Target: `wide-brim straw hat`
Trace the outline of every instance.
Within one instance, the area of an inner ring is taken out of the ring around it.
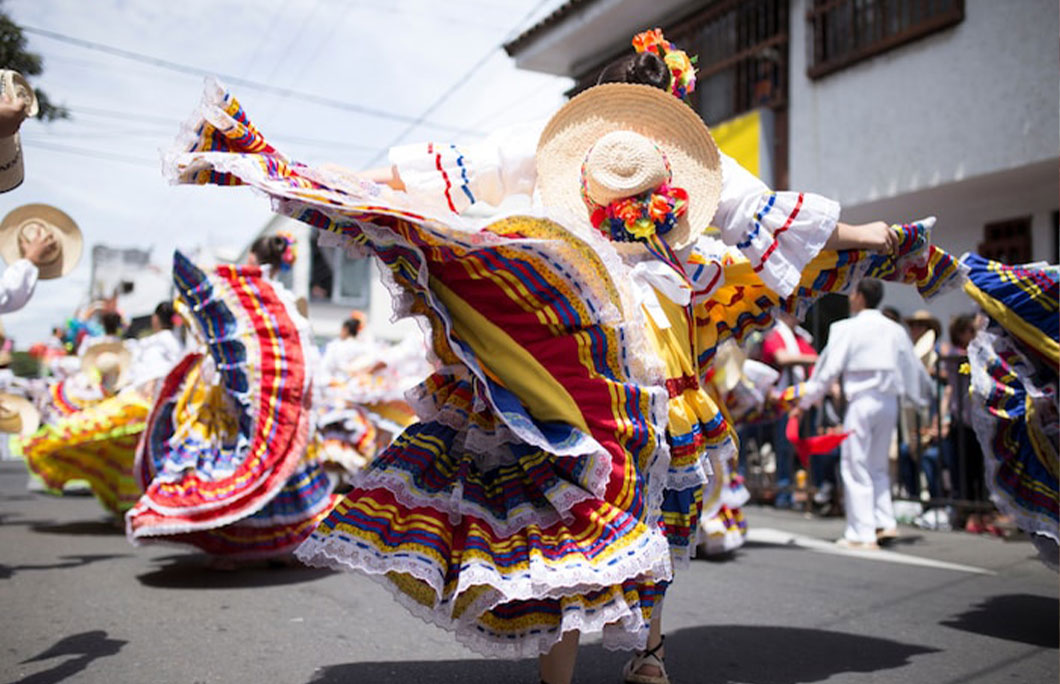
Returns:
[[[91,346],[87,349],[82,357],[81,368],[84,373],[98,373],[99,377],[105,380],[110,379],[110,382],[105,382],[106,388],[111,391],[115,391],[125,385],[128,379],[132,356],[128,349],[120,342],[106,342]]]
[[[929,311],[925,309],[920,309],[915,312],[904,320],[905,324],[909,326],[916,324],[925,326],[934,331],[936,338],[941,335],[942,327],[940,320]]]
[[[0,257],[9,265],[23,257],[21,236],[31,240],[39,231],[47,231],[54,235],[56,246],[45,263],[38,265],[40,279],[52,279],[67,275],[77,266],[83,252],[83,238],[80,230],[71,217],[61,210],[53,206],[45,204],[28,204],[15,208],[5,216],[0,224]]]
[[[935,345],[937,338],[935,330],[928,330],[915,341],[914,346],[914,352],[926,367],[930,367],[934,365],[937,359],[937,355],[935,351]]]
[[[40,414],[36,407],[24,397],[8,393],[0,393],[0,432],[21,435],[30,435],[38,430],[40,423]]]
[[[24,164],[19,133],[0,139],[0,192],[6,192],[19,186],[24,180]],[[0,97],[8,101],[20,99],[28,103],[27,116],[32,117],[39,113],[39,105],[34,90],[21,74],[12,70],[0,70]]]
[[[609,83],[592,87],[573,98],[552,117],[540,137],[537,150],[537,183],[544,205],[561,221],[572,220],[589,226],[590,211],[581,194],[582,170],[595,143],[608,134],[623,131],[631,132],[648,139],[664,154],[672,172],[671,185],[682,188],[688,193],[688,210],[664,237],[672,248],[680,249],[694,242],[710,224],[718,204],[722,185],[720,153],[706,125],[691,107],[661,89],[639,84]]]

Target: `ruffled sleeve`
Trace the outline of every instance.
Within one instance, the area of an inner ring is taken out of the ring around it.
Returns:
[[[519,194],[532,195],[536,178],[535,152],[543,122],[533,122],[499,130],[480,142],[467,145],[431,142],[395,147],[390,150],[389,159],[406,187],[406,192],[419,201],[447,208],[457,214],[480,201],[497,207],[507,196]]]
[[[754,270],[768,287],[782,296],[790,295],[799,283],[803,269],[821,250],[835,228],[840,209],[838,203],[817,194],[790,192],[772,192],[766,185],[731,158],[722,154],[723,189],[714,220],[724,242],[741,250],[750,261]]]
[[[26,259],[19,259],[7,267],[0,279],[0,313],[11,313],[24,307],[33,294],[38,277],[38,269],[33,263]]]

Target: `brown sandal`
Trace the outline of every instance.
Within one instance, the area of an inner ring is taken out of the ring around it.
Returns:
[[[664,658],[656,653],[663,647],[665,639],[664,635],[658,644],[653,648],[637,652],[625,666],[623,670],[624,684],[671,684],[664,667]],[[646,664],[658,667],[660,671],[660,675],[647,675],[636,672]]]

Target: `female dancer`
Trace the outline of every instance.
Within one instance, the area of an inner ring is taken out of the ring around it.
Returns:
[[[1060,502],[1058,498],[1060,423],[1057,412],[1058,374],[1060,363],[1060,267],[1035,264],[1008,266],[970,253],[961,259],[969,274],[964,289],[989,317],[988,325],[978,331],[968,347],[971,382],[972,423],[984,457],[986,481],[992,499],[1002,513],[1013,516],[1019,528],[1029,533],[1044,562],[1055,570],[1060,564]]]
[[[296,312],[294,298],[272,275],[294,260],[293,242],[282,236],[262,236],[253,244],[245,267],[220,266],[207,274],[177,252],[174,257],[174,280],[178,293],[177,302],[201,348],[185,357],[162,382],[138,450],[135,472],[144,493],[126,517],[127,534],[134,544],[162,541],[191,544],[222,560],[214,562],[220,568],[233,568],[232,559],[283,556],[299,544],[329,509],[332,484],[311,449],[310,414],[311,377],[305,355],[310,346],[307,322]]]
[[[126,379],[116,393],[104,392],[100,382],[90,384],[100,398],[72,412],[68,407],[77,406],[61,396],[69,396],[69,386],[60,384],[56,405],[50,413],[56,416],[23,442],[23,451],[28,468],[41,478],[48,488],[60,491],[71,480],[87,481],[92,491],[105,509],[119,518],[139,499],[140,489],[133,475],[136,446],[143,431],[157,381],[166,375],[179,360],[181,346],[172,330],[175,316],[171,302],[165,301],[157,306],[152,317],[153,334],[135,343]]]
[[[541,653],[541,678],[550,683],[570,681],[580,631],[602,631],[605,647],[643,650],[626,667],[626,682],[664,682],[659,603],[677,565],[690,556],[711,452],[735,450],[727,424],[700,382],[718,344],[769,322],[774,308],[793,310],[822,292],[843,288],[865,274],[930,285],[926,226],[837,225],[838,206],[823,197],[771,192],[718,152],[700,118],[668,92],[689,87],[688,72],[668,68],[659,54],[649,60],[666,73],[664,89],[623,83],[602,84],[573,99],[552,118],[528,159],[512,148],[476,159],[453,146],[421,146],[418,173],[404,159],[376,177],[410,192],[398,192],[339,173],[291,163],[265,142],[236,101],[214,83],[166,168],[176,183],[250,184],[272,195],[277,211],[347,237],[351,247],[378,256],[396,287],[398,313],[423,317],[440,368],[411,397],[422,421],[411,426],[365,470],[356,486],[297,552],[308,563],[361,570],[378,579],[413,613],[454,631],[461,642],[484,654],[514,657]],[[542,207],[522,215],[476,222],[454,213],[475,197],[538,192]],[[713,216],[723,236],[743,253],[701,236]],[[895,255],[820,250],[824,247],[894,249]]]

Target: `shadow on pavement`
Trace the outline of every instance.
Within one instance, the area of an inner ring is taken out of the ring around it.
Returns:
[[[208,566],[208,557],[202,554],[189,554],[164,557],[156,560],[168,563],[160,568],[137,576],[141,584],[148,587],[166,589],[224,589],[281,586],[312,581],[331,575],[335,571],[301,566],[284,566],[272,567],[262,561],[232,570],[217,570]]]
[[[85,670],[92,661],[117,654],[127,642],[122,640],[110,639],[106,631],[96,630],[65,637],[41,653],[22,662],[24,664],[74,655],[79,657],[66,660],[50,669],[16,680],[20,684],[54,684],[70,678]]]
[[[717,625],[678,630],[667,636],[667,671],[674,681],[719,684],[735,681],[762,684],[805,684],[824,681],[838,674],[878,672],[906,666],[913,656],[936,652],[937,649],[885,639],[817,629],[742,625]],[[308,684],[338,684],[344,682],[443,684],[457,681],[468,684],[492,682],[536,682],[536,664],[535,660],[499,661],[470,658],[466,660],[354,663],[322,667]],[[579,653],[575,680],[581,684],[610,684],[618,680],[627,654],[607,651],[598,644],[583,647]]]
[[[11,566],[0,564],[0,579],[8,579],[18,572],[32,570],[47,570],[76,568],[96,562],[129,557],[131,554],[83,554],[79,555],[72,555],[60,556],[61,563],[37,565],[30,565],[26,564]]]
[[[124,536],[124,528],[119,526],[110,520],[83,520],[60,523],[43,523],[37,522],[30,525],[32,530],[39,533],[81,536]]]
[[[1060,641],[1060,604],[1055,598],[1028,594],[1011,594],[990,597],[969,610],[939,624],[952,628],[995,638],[1049,648],[1057,648]]]

